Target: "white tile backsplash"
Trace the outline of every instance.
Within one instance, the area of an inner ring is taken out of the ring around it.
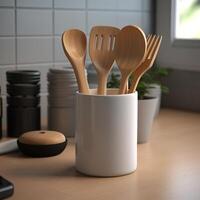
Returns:
[[[136,25],[140,27],[142,26],[142,21],[141,16],[143,15],[139,12],[119,12],[117,16],[117,25],[121,28],[127,25]]]
[[[98,11],[89,11],[88,14],[88,33],[89,33],[92,27],[98,25],[105,25],[109,26],[109,25],[113,26],[117,26],[117,13],[115,12]]]
[[[0,65],[15,64],[15,38],[13,37],[3,38],[5,37],[0,37]]]
[[[114,10],[124,10],[141,11],[142,9],[142,1],[140,0],[124,0],[126,1],[118,0],[102,0],[100,1],[88,0],[88,8],[91,9],[97,9]]]
[[[15,5],[15,0],[0,0],[0,7],[14,7]]]
[[[118,9],[127,10],[137,11],[141,11],[142,9],[142,0],[127,0],[123,1],[121,0],[117,0]]]
[[[108,0],[110,1],[106,0],[95,1],[93,0],[89,0],[87,1],[88,3],[88,8],[91,9],[117,9],[117,0]]]
[[[85,15],[85,11],[72,11],[64,10],[66,11],[60,10],[55,10],[55,34],[57,34],[61,35],[63,31],[67,29],[74,28],[80,29],[84,31],[85,31],[86,24]]]
[[[24,64],[33,63],[31,64],[38,63],[48,63],[53,62],[52,56],[53,54],[53,41],[52,37],[21,37],[17,39],[17,63],[20,64]]]
[[[14,9],[10,9],[6,8],[7,9],[0,8],[0,36],[14,36],[15,34],[15,13]]]
[[[69,8],[76,9],[84,9],[86,6],[86,0],[54,0],[54,7],[57,8],[66,8],[71,9]]]
[[[61,37],[55,37],[54,40],[54,48],[55,58],[55,62],[65,62],[67,59],[64,53],[63,48],[61,42]]]
[[[146,34],[150,33],[152,30],[152,19],[153,5],[155,4],[155,0],[76,0],[0,0],[0,85],[2,85],[2,92],[5,96],[6,77],[4,71],[17,68],[20,69],[31,69],[40,70],[42,74],[41,78],[42,96],[42,118],[45,122],[47,116],[46,109],[47,105],[46,98],[47,87],[46,74],[50,67],[60,68],[63,66],[70,66],[69,62],[64,54],[61,43],[61,35],[64,30],[72,28],[76,28],[80,29],[86,33],[88,38],[91,27],[97,25],[108,25],[120,27],[120,28],[126,25],[134,24],[142,27]],[[91,63],[88,53],[86,59],[87,64]],[[5,117],[6,105],[4,104],[4,115]],[[5,126],[6,119],[4,116],[4,126]]]
[[[143,13],[142,17],[141,15],[142,23],[141,27],[146,34],[148,34],[152,33],[152,25],[151,14],[147,12],[145,13]]]
[[[52,0],[16,0],[17,2],[17,7],[28,7],[33,8],[31,7],[36,8],[52,8],[53,3]]]
[[[42,10],[22,9],[18,9],[17,12],[17,35],[51,35],[53,32],[52,15],[52,11],[50,10]]]

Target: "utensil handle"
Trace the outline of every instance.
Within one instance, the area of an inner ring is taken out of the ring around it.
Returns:
[[[108,75],[103,74],[99,74],[98,79],[98,88],[97,93],[100,95],[106,95],[107,81],[107,79]]]
[[[134,76],[132,81],[131,84],[131,88],[130,88],[128,93],[132,93],[136,91],[137,86],[142,75],[141,73],[141,76],[136,76],[133,72],[133,76]]]
[[[129,93],[131,93],[135,92],[139,82],[141,78],[146,71],[151,68],[152,65],[149,59],[147,59],[142,63],[141,63],[139,67],[136,69],[137,70],[133,72],[133,78],[131,82],[131,86],[129,90]]]
[[[68,60],[71,62],[72,66],[73,67],[77,82],[79,91],[80,93],[89,94],[89,86],[88,81],[85,74],[85,66],[84,62],[77,60],[76,62],[70,59]],[[77,66],[79,66],[79,70],[77,70]]]
[[[125,74],[123,75],[122,76],[120,83],[119,94],[125,94],[126,92],[127,84],[129,76],[130,75]]]
[[[88,81],[85,74],[85,70],[81,71],[83,72],[78,71],[80,72],[74,73],[76,74],[76,78],[78,83],[79,90],[80,92],[85,94],[89,94],[89,86]]]

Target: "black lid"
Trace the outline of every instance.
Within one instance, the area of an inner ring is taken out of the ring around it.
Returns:
[[[13,71],[8,71],[6,72],[7,80],[8,82],[13,84],[18,83],[26,83],[37,84],[40,80],[40,72],[35,70],[11,70]]]

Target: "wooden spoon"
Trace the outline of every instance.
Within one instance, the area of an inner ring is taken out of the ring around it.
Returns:
[[[62,43],[65,54],[71,63],[75,73],[78,84],[79,90],[80,92],[85,94],[89,94],[89,89],[88,82],[85,75],[85,64],[86,52],[87,40],[85,35],[82,31],[75,29],[71,29],[67,31],[65,31],[62,35]]]
[[[137,68],[144,59],[146,52],[147,44],[146,37],[144,33],[139,27],[135,26],[126,26],[119,32],[116,38],[116,42],[115,46],[116,52],[116,61],[120,70],[121,74],[121,78],[120,85],[119,94],[123,94],[125,93],[128,80],[129,77],[132,72],[137,69]]]
[[[119,31],[119,29],[114,27],[106,26],[95,26],[97,27],[93,27],[90,33],[89,48],[89,53],[98,75],[98,89],[97,93],[101,95],[105,95],[106,93],[106,87],[108,75],[111,69],[114,62],[115,56],[115,48],[114,50],[116,36]]]

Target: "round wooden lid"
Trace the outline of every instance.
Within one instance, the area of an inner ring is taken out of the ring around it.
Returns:
[[[66,139],[64,135],[62,133],[54,131],[40,130],[38,131],[33,131],[27,132],[20,136],[18,140],[19,140],[20,143],[34,145],[50,145],[62,143],[66,141]]]

